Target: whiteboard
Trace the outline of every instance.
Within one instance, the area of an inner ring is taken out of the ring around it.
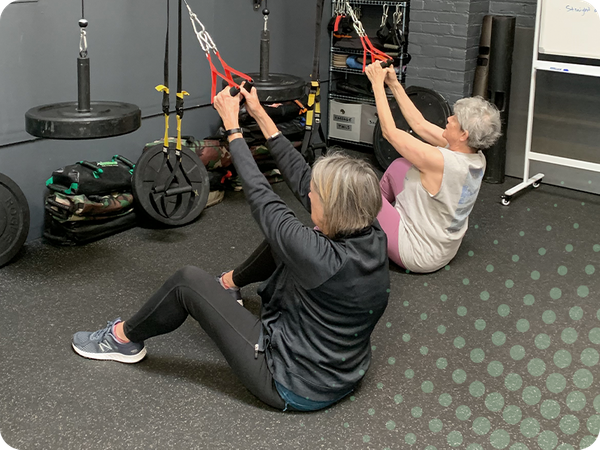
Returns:
[[[542,1],[539,43],[539,53],[585,58],[600,59],[600,16],[597,7],[592,6],[592,2],[598,5],[598,1],[593,0],[589,3],[581,0],[539,0]]]

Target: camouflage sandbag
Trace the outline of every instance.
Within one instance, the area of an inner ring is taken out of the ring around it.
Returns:
[[[195,152],[209,171],[214,169],[227,167],[232,164],[231,157],[226,145],[223,141],[216,139],[197,140],[191,136],[184,136],[182,139],[182,146],[186,147]],[[145,144],[144,151],[157,145],[165,145],[162,139]],[[176,144],[176,137],[169,137],[169,144]]]
[[[206,139],[204,140],[200,140],[195,142],[197,146],[194,150],[203,162],[209,171],[215,169],[228,167],[228,166],[232,165],[231,156],[225,144],[219,140],[214,140]]]
[[[45,210],[57,220],[64,221],[103,220],[120,216],[129,213],[133,207],[133,195],[130,193],[116,193],[102,196],[96,195],[68,195],[56,192],[52,192],[46,197],[45,204]]]
[[[262,144],[260,145],[254,145],[249,147],[251,153],[255,161],[261,161],[266,160],[271,158],[271,156],[269,150],[267,146]]]

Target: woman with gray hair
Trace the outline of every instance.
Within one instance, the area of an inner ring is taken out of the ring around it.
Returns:
[[[265,237],[265,241],[246,262],[225,276],[215,278],[199,268],[188,266],[172,275],[137,313],[124,322],[119,319],[108,323],[107,327],[94,333],[80,332],[73,336],[72,348],[80,355],[88,358],[133,363],[141,361],[147,353],[144,344],[146,339],[175,330],[191,315],[216,344],[243,385],[264,403],[281,410],[310,411],[326,408],[352,392],[368,370],[371,358],[370,335],[388,303],[389,273],[385,234],[376,220],[382,201],[376,174],[366,162],[338,154],[329,155],[318,160],[311,169],[300,154],[280,132],[260,104],[255,89],[243,92],[248,111],[260,126],[275,161],[288,185],[310,214],[316,228],[305,226],[273,190],[257,166],[244,139],[238,122],[240,93],[233,98],[227,88],[215,97],[214,105],[221,116],[229,142],[229,149],[253,216]],[[261,281],[258,292],[262,299],[260,318],[236,302],[235,286]]]
[[[433,272],[445,266],[456,254],[468,227],[468,217],[474,206],[485,171],[485,158],[481,150],[492,146],[500,136],[501,123],[499,112],[496,107],[480,97],[465,98],[456,102],[453,115],[449,117],[445,130],[427,121],[410,100],[397,78],[393,67],[382,68],[380,61],[367,66],[365,71],[372,84],[383,137],[403,156],[393,161],[384,174],[380,182],[383,204],[378,219],[388,238],[388,255],[393,262],[406,269],[421,273]],[[391,89],[404,117],[412,130],[428,143],[422,142],[404,131],[396,128],[385,90],[385,84]]]

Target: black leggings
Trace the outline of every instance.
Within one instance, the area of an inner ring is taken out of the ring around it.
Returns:
[[[132,342],[140,342],[152,337],[170,332],[181,326],[189,315],[195,319],[216,344],[233,370],[235,374],[249,391],[266,404],[281,410],[285,409],[285,403],[277,391],[263,351],[256,353],[255,346],[259,340],[261,325],[259,318],[237,303],[235,299],[219,285],[213,276],[198,268],[191,266],[187,266],[173,274],[135,315],[125,322],[124,329],[125,334]],[[264,275],[266,268],[262,264],[250,264],[249,259],[244,263],[245,269],[239,269],[242,276],[247,272],[248,279],[262,280],[256,278]],[[259,253],[264,255],[268,248],[261,245],[262,249]],[[256,258],[252,259],[258,263],[264,258]],[[253,273],[252,267],[256,267],[257,271]]]

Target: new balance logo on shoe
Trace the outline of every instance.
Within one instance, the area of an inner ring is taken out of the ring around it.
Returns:
[[[98,344],[102,352],[108,352],[113,351],[113,349],[110,345],[110,344],[105,341],[103,341]]]

